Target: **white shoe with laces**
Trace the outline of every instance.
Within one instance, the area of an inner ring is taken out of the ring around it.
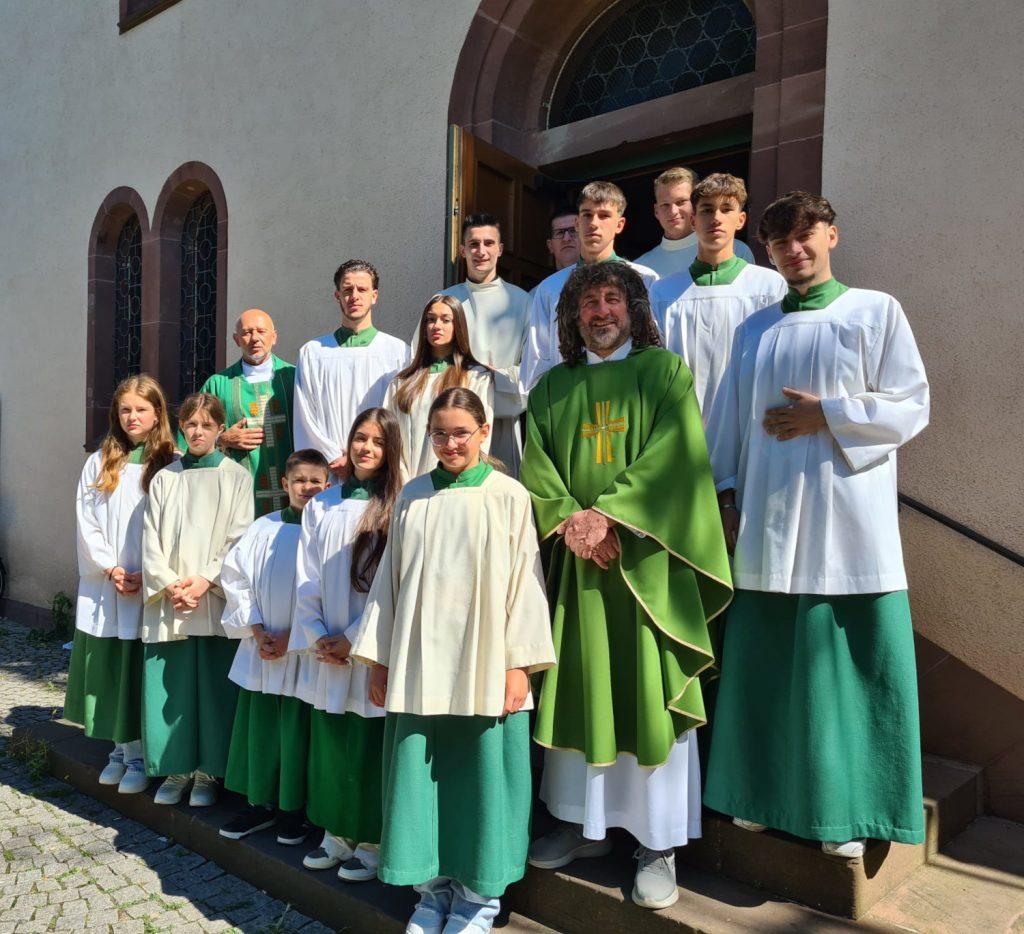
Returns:
[[[192,778],[191,773],[170,775],[163,782],[154,796],[154,803],[158,805],[174,805],[180,802],[188,785]]]
[[[145,771],[144,761],[140,759],[133,759],[128,761],[125,773],[118,786],[118,793],[123,794],[137,794],[147,789],[150,780]]]
[[[303,860],[304,867],[313,870],[331,869],[338,865],[351,859],[354,855],[354,851],[350,844],[342,838],[325,831],[323,840],[319,848],[306,854]]]
[[[190,807],[208,807],[216,803],[218,792],[218,783],[215,777],[199,770],[194,773],[195,780],[189,800]]]
[[[108,762],[101,772],[98,781],[100,785],[118,785],[125,773],[126,769],[126,765],[124,757],[124,750],[122,744],[115,744],[114,748],[109,755]]]

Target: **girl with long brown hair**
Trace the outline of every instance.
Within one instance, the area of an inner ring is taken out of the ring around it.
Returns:
[[[362,666],[349,666],[347,659],[371,584],[387,540],[394,504],[402,484],[400,431],[395,417],[383,408],[371,408],[359,414],[352,425],[346,449],[350,474],[343,482],[320,493],[303,509],[302,532],[296,567],[296,604],[287,651],[305,653],[313,663],[300,667],[296,696],[311,705],[306,810],[311,822],[326,829],[321,846],[305,856],[304,865],[311,869],[328,869],[340,864],[339,878],[355,882],[375,877],[381,826],[381,760],[384,727],[383,712],[368,702],[368,671]]]
[[[141,744],[142,645],[139,639],[143,605],[141,587],[143,515],[150,483],[156,472],[174,460],[176,453],[164,393],[155,379],[143,374],[125,379],[116,388],[110,410],[108,431],[99,449],[88,458],[82,472],[76,498],[77,544],[80,579],[76,611],[76,627],[65,702],[65,719],[82,724],[88,736],[110,740],[115,744],[99,782],[118,786],[122,793],[137,793],[147,786]]]
[[[530,495],[518,482],[492,467],[482,450],[491,430],[481,398],[463,387],[443,391],[431,405],[426,432],[440,462],[434,470],[406,484],[395,505],[391,531],[351,652],[352,658],[372,667],[369,700],[386,710],[383,759],[384,797],[379,877],[392,885],[414,885],[421,898],[407,930],[490,930],[505,888],[524,875],[532,798],[529,755],[530,674],[554,665],[554,653]]]
[[[477,362],[471,349],[465,311],[459,299],[451,295],[435,294],[426,304],[421,315],[413,361],[395,376],[387,390],[384,405],[398,420],[402,433],[403,455],[410,478],[426,473],[437,465],[438,460],[427,435],[428,412],[435,399],[448,389],[459,387],[471,390],[483,403],[487,423],[493,423],[495,416],[504,418],[517,416],[526,408],[514,372],[494,370]],[[490,436],[484,442],[484,453],[490,451]]]

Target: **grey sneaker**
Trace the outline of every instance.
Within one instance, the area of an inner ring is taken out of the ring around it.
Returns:
[[[678,898],[675,867],[675,855],[672,849],[659,851],[640,846],[634,854],[638,864],[632,896],[632,900],[639,906],[654,910],[666,908],[675,903]]]
[[[563,823],[557,830],[532,842],[529,847],[528,856],[529,864],[542,869],[557,869],[568,865],[577,858],[596,857],[607,855],[612,849],[611,840],[592,840],[583,836],[581,824]]]

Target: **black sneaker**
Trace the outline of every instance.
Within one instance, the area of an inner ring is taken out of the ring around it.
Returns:
[[[251,834],[273,826],[275,822],[275,815],[273,810],[265,807],[249,805],[246,809],[221,828],[219,832],[221,836],[231,839],[241,839]]]
[[[310,832],[312,828],[301,811],[293,812],[279,812],[279,818],[277,838],[278,844],[293,846],[303,843]]]

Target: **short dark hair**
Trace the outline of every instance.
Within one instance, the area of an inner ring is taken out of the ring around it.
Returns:
[[[226,414],[224,405],[218,397],[206,392],[196,392],[185,397],[180,404],[177,414],[179,425],[183,425],[192,415],[199,411],[205,411],[216,424],[224,425],[226,421]]]
[[[580,302],[584,293],[590,288],[609,285],[620,289],[625,297],[630,317],[632,343],[635,348],[664,346],[654,321],[647,288],[641,276],[625,262],[611,261],[584,265],[574,269],[562,289],[556,309],[560,353],[566,365],[572,367],[581,361],[585,347],[579,328]]]
[[[835,222],[836,213],[829,201],[823,197],[801,190],[794,190],[773,201],[765,210],[758,227],[758,238],[765,244],[774,239],[807,229],[820,222],[831,225]]]
[[[343,278],[348,272],[364,272],[370,275],[372,282],[372,286],[375,290],[379,288],[379,274],[375,267],[368,261],[359,259],[348,259],[339,266],[334,275],[334,284],[336,290],[340,289],[340,285]]]
[[[549,219],[549,230],[554,221],[559,217],[570,216],[578,217],[579,211],[577,206],[567,202],[558,206],[550,212]]]
[[[469,214],[464,220],[461,226],[460,240],[464,240],[467,232],[470,228],[489,226],[497,228],[499,243],[502,239],[501,222],[495,214],[483,212]]]
[[[329,477],[330,471],[328,461],[322,453],[314,449],[307,448],[295,451],[286,459],[284,470],[285,477],[295,468],[301,465],[311,466],[323,470]]]

